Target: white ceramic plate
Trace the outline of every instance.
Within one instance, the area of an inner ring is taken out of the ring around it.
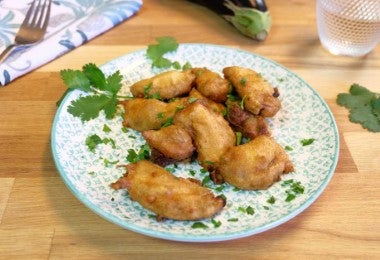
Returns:
[[[221,190],[213,189],[215,194],[225,194],[228,203],[223,210],[212,219],[199,220],[208,228],[193,228],[194,221],[171,221],[157,222],[150,212],[135,202],[131,201],[126,190],[113,191],[109,185],[120,177],[124,172],[124,168],[117,168],[116,164],[126,164],[127,149],[138,150],[144,141],[139,133],[131,130],[126,133],[122,131],[122,120],[120,116],[108,121],[103,115],[84,124],[66,111],[71,102],[81,95],[81,91],[74,91],[64,99],[57,112],[52,129],[52,150],[56,165],[64,181],[77,198],[93,211],[108,220],[124,228],[149,236],[178,241],[203,242],[229,240],[253,235],[275,227],[291,219],[304,210],[315,201],[325,188],[332,177],[338,160],[339,140],[337,128],[332,114],[327,105],[314,89],[296,75],[279,64],[257,55],[242,50],[207,44],[181,44],[176,52],[167,55],[168,59],[178,61],[182,64],[188,62],[194,67],[205,67],[220,73],[224,67],[236,65],[251,68],[261,73],[273,85],[279,88],[283,108],[273,119],[269,120],[274,137],[279,144],[293,148],[288,153],[295,165],[296,171],[283,176],[282,180],[264,191],[238,191],[226,183]],[[128,86],[141,79],[149,77],[160,71],[152,70],[150,61],[145,57],[146,49],[122,56],[102,66],[102,70],[108,75],[119,69],[124,77],[124,92],[128,92]],[[179,164],[173,173],[177,175],[196,177],[201,180],[206,176],[197,163],[191,164]],[[103,138],[112,138],[117,148],[112,148],[110,144],[100,144],[94,152],[90,152],[85,144],[85,139],[92,134],[96,134]],[[283,187],[284,182],[291,179],[302,184],[305,193],[297,195],[295,199],[289,202],[285,201],[289,187]],[[316,140],[310,145],[302,147],[300,140],[311,138]],[[243,211],[249,206],[254,210],[254,215]],[[111,132],[102,131],[105,124],[110,128]],[[272,204],[266,201],[273,196],[276,201]],[[191,170],[196,172],[195,176],[190,175]],[[210,183],[211,188],[218,188]],[[218,227],[213,223],[221,223]]]

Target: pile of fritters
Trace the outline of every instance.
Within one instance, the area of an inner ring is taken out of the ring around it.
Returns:
[[[206,68],[195,68],[183,71],[168,71],[133,84],[130,89],[134,98],[122,102],[124,109],[124,119],[123,124],[127,127],[140,131],[151,149],[151,161],[142,161],[127,166],[127,173],[111,186],[116,189],[127,188],[131,198],[157,214],[158,219],[167,218],[181,220],[194,220],[213,216],[225,206],[223,198],[214,196],[211,191],[194,181],[174,177],[162,167],[172,163],[191,160],[196,158],[200,165],[209,171],[211,179],[218,184],[226,182],[241,189],[249,190],[266,189],[281,178],[282,174],[294,171],[293,165],[285,151],[272,137],[266,117],[273,117],[281,108],[278,89],[273,87],[259,73],[247,68],[232,66],[223,69],[223,76]],[[241,135],[246,142],[237,142]]]

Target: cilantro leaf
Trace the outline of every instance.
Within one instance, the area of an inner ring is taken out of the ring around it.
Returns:
[[[90,151],[93,152],[95,152],[95,147],[96,149],[97,145],[101,144],[103,142],[101,138],[96,134],[95,134],[88,136],[85,141],[85,143]]]
[[[354,123],[359,123],[365,128],[373,132],[380,132],[380,94],[372,92],[366,88],[357,84],[352,84],[350,88],[349,93],[342,93],[338,94],[337,99],[338,104],[345,107],[350,111],[349,120]]]
[[[106,88],[106,79],[104,74],[94,63],[90,63],[83,66],[82,70],[84,74],[88,79],[91,84],[96,88],[100,90],[105,90]]]
[[[103,94],[101,95],[83,96],[76,100],[72,101],[69,107],[68,108],[68,112],[73,115],[73,116],[78,117],[83,121],[81,122],[88,121],[97,117],[98,117],[100,111],[110,102],[111,98]],[[110,111],[108,115],[110,115],[111,111]],[[110,108],[107,109],[111,110]]]
[[[153,67],[162,68],[166,68],[170,67],[175,63],[163,57],[166,53],[174,51],[178,48],[178,44],[174,38],[169,36],[165,36],[163,37],[159,37],[155,40],[159,43],[157,44],[152,44],[148,46],[146,54],[149,59],[152,60],[152,65]]]
[[[99,68],[93,63],[88,63],[82,67],[82,71],[66,69],[61,71],[61,76],[65,84],[68,88],[57,103],[58,106],[63,99],[71,90],[76,89],[84,91],[86,93],[90,93],[95,95],[81,96],[79,99],[72,101],[70,105],[67,109],[68,112],[74,116],[80,118],[82,122],[91,120],[99,116],[100,111],[103,110],[107,119],[113,118],[117,111],[117,107],[119,102],[118,97],[119,99],[118,93],[122,86],[122,76],[119,70],[107,77],[105,75],[100,68]]]
[[[91,85],[90,81],[82,71],[77,70],[65,69],[67,70],[62,70],[60,73],[61,77],[65,84],[69,89],[78,89],[86,92],[91,90],[90,85]]]
[[[114,116],[117,110],[118,100],[114,95],[113,97],[109,99],[109,101],[105,104],[103,108],[105,115],[107,119],[112,119]]]
[[[107,85],[107,89],[115,95],[118,93],[122,86],[121,81],[122,83],[122,76],[120,73],[120,71],[117,71],[111,75],[106,79]]]

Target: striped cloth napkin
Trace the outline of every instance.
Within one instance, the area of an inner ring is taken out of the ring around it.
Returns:
[[[52,0],[51,14],[48,28],[43,41],[31,46],[18,48],[16,53],[12,54],[4,63],[0,64],[0,86],[3,86],[20,76],[29,72],[79,46],[127,19],[137,12],[142,7],[142,0]],[[16,34],[32,1],[30,0],[0,0],[0,53],[13,42]]]

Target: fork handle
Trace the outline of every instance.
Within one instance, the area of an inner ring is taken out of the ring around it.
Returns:
[[[0,64],[5,61],[12,52],[17,46],[16,44],[12,44],[8,46],[0,55]]]

